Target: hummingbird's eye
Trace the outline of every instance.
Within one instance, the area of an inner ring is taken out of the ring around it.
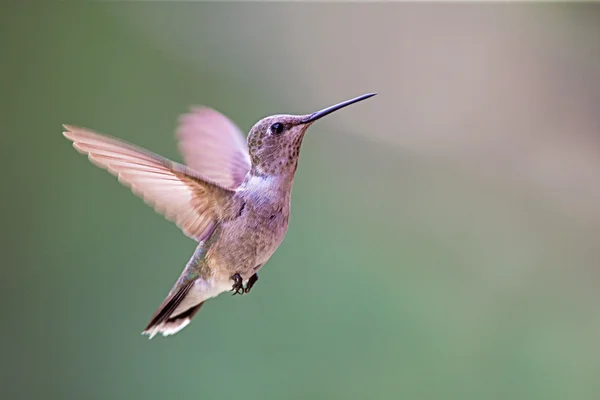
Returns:
[[[284,125],[281,123],[274,123],[271,127],[270,129],[273,134],[281,134],[284,130]]]

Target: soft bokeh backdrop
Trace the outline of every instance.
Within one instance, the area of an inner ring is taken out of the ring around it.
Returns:
[[[307,398],[514,399],[600,399],[600,243],[600,11],[597,6],[448,4],[245,4],[157,3],[65,4],[8,2],[0,14],[1,71],[2,239],[0,399],[303,399]],[[224,112],[247,131],[258,118],[275,113],[305,113],[372,90],[380,95],[313,125],[305,140],[293,196],[292,219],[287,239],[264,269],[252,294],[240,298],[224,295],[208,303],[190,326],[174,337],[149,341],[139,334],[193,252],[194,243],[105,173],[76,153],[61,135],[61,123],[83,125],[127,140],[179,161],[173,134],[177,116],[193,104],[205,104]]]

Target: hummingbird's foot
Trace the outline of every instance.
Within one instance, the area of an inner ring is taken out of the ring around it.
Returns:
[[[244,290],[242,277],[238,274],[236,272],[231,278],[234,282],[234,283],[232,287],[233,295],[239,294],[242,295],[244,294]]]
[[[244,290],[245,293],[249,293],[249,292],[254,285],[257,281],[258,279],[258,275],[255,273],[250,277]]]

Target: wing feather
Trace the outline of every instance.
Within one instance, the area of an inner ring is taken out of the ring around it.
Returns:
[[[173,222],[188,236],[200,241],[204,231],[216,220],[231,198],[234,191],[223,187],[217,182],[213,182],[200,176],[196,171],[126,142],[109,136],[99,134],[83,128],[65,125],[66,131],[62,134],[73,142],[74,148],[87,156],[93,164],[106,170],[117,177],[119,181],[157,211]]]
[[[251,162],[245,137],[237,126],[229,119],[217,111],[206,107],[193,107],[190,112],[180,117],[176,135],[179,141],[179,148],[187,165],[203,176],[227,188],[236,188],[242,183],[251,166]]]

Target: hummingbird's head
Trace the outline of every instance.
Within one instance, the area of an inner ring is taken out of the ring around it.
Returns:
[[[276,175],[293,174],[296,170],[300,149],[305,132],[313,122],[339,109],[374,96],[374,92],[332,106],[311,114],[303,115],[276,115],[267,117],[254,124],[248,136],[248,144],[252,165],[253,174],[266,175]]]

